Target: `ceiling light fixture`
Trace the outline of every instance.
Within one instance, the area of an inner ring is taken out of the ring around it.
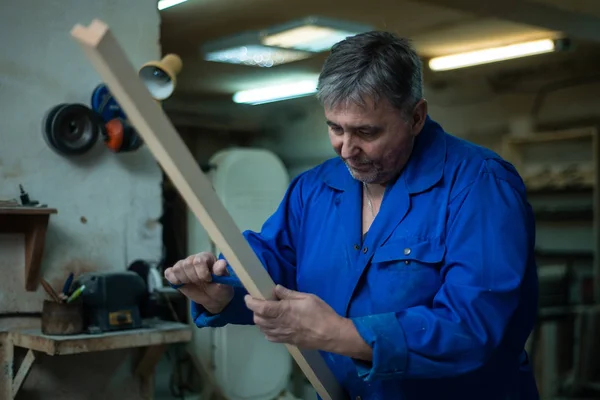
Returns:
[[[345,21],[313,16],[290,22],[267,29],[261,32],[261,42],[266,45],[318,53],[330,50],[334,44],[350,36],[369,31],[373,29],[372,26]]]
[[[204,59],[208,61],[262,67],[270,67],[303,59],[309,58],[312,54],[308,52],[282,48],[267,46],[261,43],[259,35],[252,33],[244,33],[216,40],[205,44],[202,48]]]
[[[209,42],[203,45],[201,50],[205,60],[209,61],[244,65],[260,67],[271,67],[309,58],[317,53],[329,50],[331,46],[347,37],[372,29],[370,26],[351,23],[318,17],[309,17],[299,20],[290,22],[263,30],[242,33]]]
[[[159,0],[158,3],[158,10],[163,10],[168,8],[182,3],[188,0]]]
[[[294,82],[286,83],[236,92],[233,97],[233,101],[237,103],[256,105],[285,100],[307,96],[316,92],[317,88],[318,76],[310,79],[305,79]]]
[[[467,67],[529,56],[556,51],[556,42],[552,39],[539,40],[486,49],[433,58],[429,62],[430,69],[434,71],[442,71]]]

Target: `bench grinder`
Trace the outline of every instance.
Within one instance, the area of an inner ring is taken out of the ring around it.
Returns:
[[[94,272],[82,274],[73,285],[73,291],[85,284],[85,289],[81,295],[81,301],[83,302],[84,320],[85,325],[90,333],[96,333],[128,329],[142,328],[142,319],[140,313],[140,305],[147,294],[146,283],[137,273],[130,271],[122,272]]]

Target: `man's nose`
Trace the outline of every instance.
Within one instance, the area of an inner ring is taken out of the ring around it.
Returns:
[[[343,139],[341,151],[341,157],[345,159],[352,158],[357,155],[358,151],[358,146],[357,148],[356,144],[352,134],[345,133]]]

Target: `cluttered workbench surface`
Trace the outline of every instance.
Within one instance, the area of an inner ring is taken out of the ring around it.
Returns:
[[[144,320],[141,327],[136,329],[125,329],[94,334],[88,333],[69,335],[50,335],[42,333],[41,329],[34,329],[14,330],[7,332],[0,332],[1,341],[0,364],[0,370],[9,372],[0,374],[0,398],[5,399],[15,398],[38,357],[37,353],[44,353],[55,356],[131,348],[143,348],[143,352],[135,367],[134,374],[141,379],[143,398],[152,399],[154,369],[169,344],[190,342],[192,335],[192,328],[188,324],[153,319],[148,321]],[[16,374],[12,375],[14,352],[14,347],[29,349]]]
[[[51,355],[61,355],[110,350],[187,342],[191,339],[192,332],[190,326],[186,324],[168,321],[144,321],[142,328],[92,334],[62,335],[47,335],[42,333],[40,329],[15,330],[10,332],[13,345],[19,347],[41,352]]]
[[[140,349],[140,356],[134,367],[134,375],[140,379],[142,397],[152,400],[154,369],[169,345],[189,342],[192,337],[192,325],[161,318],[147,306],[150,300],[160,292],[156,287],[151,290],[142,276],[136,272],[129,271],[91,272],[77,275],[70,273],[61,287],[53,287],[45,278],[40,278],[40,282],[49,299],[43,300],[40,326],[35,328],[19,329],[0,332],[0,371],[4,371],[0,376],[0,399],[15,398],[38,358],[43,354],[55,356],[128,349]],[[13,374],[15,347],[28,350],[17,371]],[[180,321],[177,315],[171,307],[173,320]]]

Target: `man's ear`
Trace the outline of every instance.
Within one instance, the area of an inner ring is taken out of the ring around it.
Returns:
[[[428,112],[428,104],[425,99],[421,99],[416,105],[413,111],[412,117],[410,121],[412,130],[413,136],[417,136],[421,132],[426,120]]]

